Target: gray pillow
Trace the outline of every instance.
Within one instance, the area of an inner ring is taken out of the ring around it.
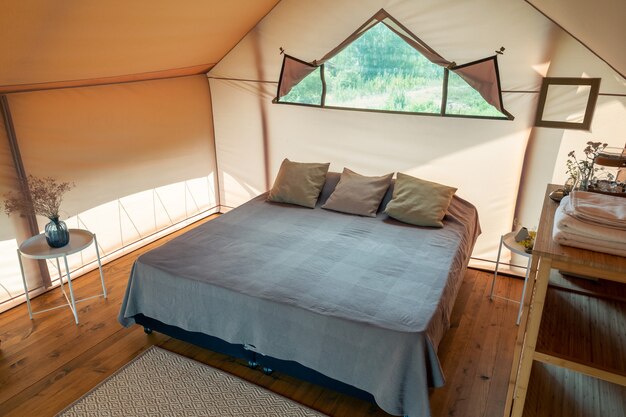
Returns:
[[[404,174],[398,173],[395,185],[392,199],[386,206],[385,211],[389,216],[406,223],[420,226],[443,227],[442,221],[453,196],[457,189],[452,187],[424,180]]]
[[[346,213],[364,216],[375,217],[379,206],[391,182],[393,173],[382,176],[370,177],[361,175],[345,168],[335,189],[326,202],[322,207],[323,208]]]
[[[269,201],[293,204],[311,208],[315,207],[319,195],[325,181],[327,173],[330,163],[304,163],[294,162],[284,159],[268,196]]]

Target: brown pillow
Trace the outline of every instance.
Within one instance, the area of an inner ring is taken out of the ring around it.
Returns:
[[[346,168],[345,167],[339,181],[335,189],[326,202],[322,207],[323,208],[346,213],[364,216],[375,217],[378,208],[390,184],[393,173],[383,176],[369,177],[358,174]]]
[[[294,162],[284,159],[268,196],[268,200],[270,201],[300,205],[305,207],[314,208],[322,188],[326,179],[326,176],[330,163],[304,163]]]
[[[393,192],[392,199],[387,205],[385,211],[389,216],[406,223],[421,226],[443,227],[442,221],[453,196],[457,189],[455,188],[432,182],[427,181],[404,174],[398,173]]]

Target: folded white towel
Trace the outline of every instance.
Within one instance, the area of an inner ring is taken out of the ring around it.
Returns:
[[[569,233],[563,231],[558,228],[556,222],[555,223],[553,229],[553,238],[556,243],[563,245],[569,246],[600,252],[626,257],[626,244],[611,242],[606,241]]]
[[[581,191],[573,191],[565,202],[561,201],[566,213],[579,219],[585,221],[626,230],[626,198],[622,197],[608,195]]]
[[[555,212],[555,217],[554,222],[557,228],[568,233],[585,237],[589,237],[607,242],[613,242],[626,244],[626,229],[621,229],[609,227],[595,223],[583,221],[567,213],[567,208],[570,204],[570,197],[566,196],[561,200],[561,204]]]

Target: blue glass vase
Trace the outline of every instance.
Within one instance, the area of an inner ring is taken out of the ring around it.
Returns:
[[[58,217],[50,218],[50,222],[46,224],[45,229],[45,234],[46,240],[49,246],[56,248],[62,247],[68,244],[70,236],[66,223],[58,219]]]

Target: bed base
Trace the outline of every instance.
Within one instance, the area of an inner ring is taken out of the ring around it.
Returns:
[[[166,324],[142,314],[134,315],[135,322],[144,327],[144,331],[149,334],[155,331],[186,342],[220,353],[245,360],[251,368],[256,368],[269,376],[274,370],[308,382],[325,387],[344,394],[368,401],[375,404],[374,397],[369,393],[353,386],[328,377],[312,369],[293,361],[282,360],[254,352],[242,344],[232,344],[216,337],[196,332],[190,332],[177,327]]]

